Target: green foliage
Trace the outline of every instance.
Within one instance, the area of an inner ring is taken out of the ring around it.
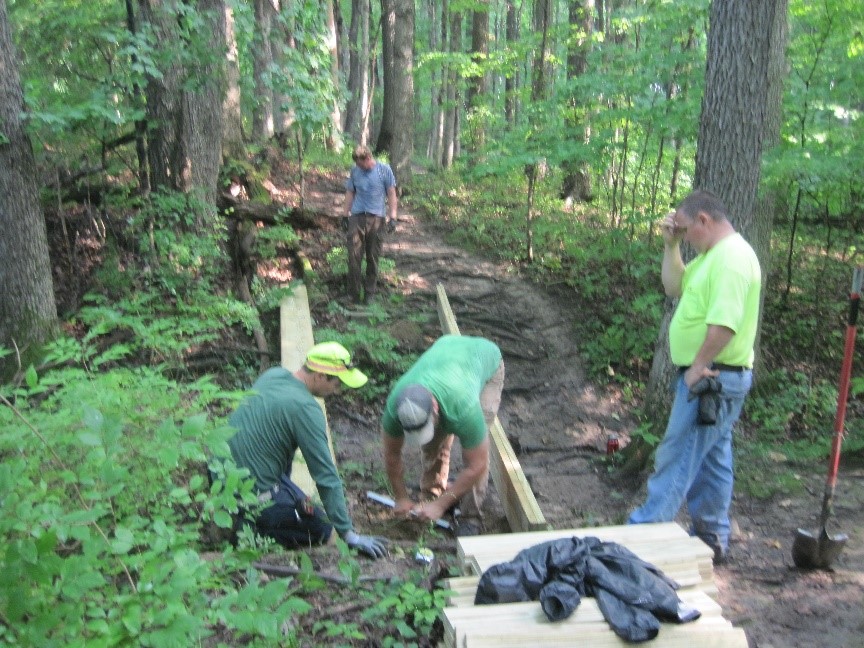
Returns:
[[[355,392],[365,400],[372,401],[388,393],[392,377],[405,372],[417,357],[410,354],[406,355],[398,350],[399,341],[379,325],[379,321],[373,318],[366,323],[349,321],[344,332],[324,327],[316,332],[316,339],[339,342],[352,352],[353,359],[368,376],[370,380],[364,388]],[[386,313],[381,309],[381,314],[386,317]]]
[[[403,582],[385,583],[377,584],[371,597],[370,606],[361,616],[365,620],[372,623],[387,633],[382,645],[394,647],[399,646],[418,646],[417,642],[412,641],[429,635],[434,624],[453,592],[449,590],[434,590],[430,592],[419,585],[422,575],[420,571],[412,571],[409,578]]]
[[[93,371],[92,367],[107,365],[96,356],[84,363],[80,347],[65,339],[51,348],[48,360],[58,367],[41,375],[31,368],[25,386],[0,388],[0,494],[0,530],[6,547],[0,559],[0,607],[2,643],[13,645],[192,645],[212,635],[218,626],[222,641],[281,641],[282,623],[307,611],[309,606],[281,582],[266,583],[243,567],[255,550],[225,551],[219,560],[205,560],[198,545],[203,524],[209,520],[228,527],[240,501],[254,501],[251,481],[229,464],[215,468],[224,478],[210,487],[206,469],[209,456],[225,456],[231,429],[203,412],[233,406],[237,397],[206,379],[183,385],[150,368]],[[113,359],[125,353],[110,348],[104,353]]]

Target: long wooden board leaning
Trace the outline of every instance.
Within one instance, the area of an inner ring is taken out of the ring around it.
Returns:
[[[311,315],[306,287],[301,283],[293,284],[291,293],[283,298],[280,304],[280,321],[281,365],[290,371],[295,371],[303,365],[308,351],[314,344]],[[305,493],[314,499],[319,499],[316,485],[310,474],[302,453],[298,451],[292,465],[291,478]],[[335,456],[328,422],[327,433],[331,455]],[[323,399],[317,398],[317,402],[321,407],[327,421],[326,408]]]
[[[511,529],[515,531],[543,530],[548,528],[545,518],[528,483],[517,457],[497,417],[490,428],[490,471]],[[436,288],[439,318],[444,334],[461,335],[443,285],[438,284]]]
[[[746,633],[723,618],[719,604],[712,597],[717,594],[713,578],[712,551],[700,540],[691,537],[676,523],[648,524],[467,537],[458,539],[458,555],[469,575],[448,580],[443,584],[454,592],[442,614],[445,630],[443,643],[446,648],[513,648],[525,646],[559,648],[564,646],[594,648],[630,646],[611,631],[593,598],[584,598],[574,613],[567,619],[555,623],[548,621],[537,602],[474,606],[473,602],[480,574],[494,564],[511,560],[521,550],[542,542],[563,538],[593,536],[605,541],[617,542],[653,564],[679,583],[679,598],[703,613],[697,621],[681,625],[664,622],[657,638],[646,644],[656,648],[690,647],[747,648]]]

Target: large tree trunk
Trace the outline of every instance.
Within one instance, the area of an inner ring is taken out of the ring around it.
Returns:
[[[444,125],[442,143],[442,166],[449,169],[458,153],[459,125],[459,105],[460,101],[459,78],[455,65],[451,64],[447,66],[446,79],[446,91],[444,107]],[[462,16],[461,12],[451,11],[449,15],[449,50],[451,54],[461,53],[462,47],[461,30]]]
[[[253,42],[253,70],[255,90],[255,104],[253,110],[252,129],[254,138],[259,141],[266,141],[273,137],[275,131],[274,96],[270,79],[270,69],[273,63],[273,56],[271,40],[272,19],[275,12],[270,0],[253,0],[256,30]]]
[[[382,77],[383,93],[381,122],[375,147],[375,152],[379,154],[390,150],[395,130],[398,127],[395,122],[396,102],[404,100],[396,94],[394,77],[395,73],[394,53],[396,34],[396,0],[381,0],[382,69]]]
[[[224,32],[221,28],[225,8],[223,0],[199,0],[196,7],[204,19],[202,32],[191,37],[204,38],[204,33],[217,54],[211,61],[197,61],[184,68],[176,55],[170,54],[185,47],[179,36],[179,21],[184,20],[174,0],[141,0],[142,15],[151,25],[158,38],[158,43],[169,55],[170,63],[163,69],[161,78],[153,77],[148,78],[148,118],[150,123],[149,156],[152,185],[181,191],[202,190],[209,201],[214,201],[221,156],[221,114],[222,96],[219,84],[220,72],[216,66],[224,59]]]
[[[785,43],[786,0],[767,0],[763,2],[713,2],[711,8],[705,90],[702,107],[693,187],[714,192],[725,201],[731,221],[756,250],[764,269],[767,265],[767,237],[771,232],[756,221],[755,210],[762,155],[766,143],[778,135],[780,93],[777,84],[782,83],[781,64]],[[657,425],[664,421],[671,395],[668,388],[674,374],[668,354],[667,331],[670,310],[667,309],[646,392],[646,411]]]
[[[339,75],[338,44],[338,33],[332,0],[322,0],[327,21],[328,46],[331,62],[331,80],[334,90],[338,91],[340,86]],[[342,119],[339,101],[334,99],[331,114],[331,121],[327,139],[327,146],[330,151],[339,152],[343,149],[342,128]]]
[[[0,266],[0,346],[21,351],[23,365],[33,359],[34,353],[27,353],[28,347],[48,340],[56,331],[57,317],[45,223],[39,206],[35,164],[31,143],[23,128],[21,117],[25,110],[17,60],[9,27],[6,0],[0,0],[0,131],[4,139],[0,147]],[[17,359],[14,354],[4,359],[0,358],[0,378],[17,370]]]
[[[244,150],[241,103],[240,80],[240,72],[233,9],[226,4],[224,12],[224,27],[227,53],[226,60],[226,90],[222,105],[222,132],[223,156],[227,158],[239,159],[243,156]]]
[[[395,16],[395,28],[393,54],[394,68],[392,82],[394,95],[399,98],[394,104],[394,129],[390,151],[390,158],[401,192],[411,181],[411,160],[413,155],[414,119],[413,51],[415,27],[415,15],[414,0],[394,0]]]
[[[472,135],[470,139],[470,150],[475,151],[481,150],[485,143],[485,129],[481,117],[482,113],[481,108],[488,92],[488,76],[485,72],[470,78],[466,92],[466,104],[473,119],[469,118],[469,122]],[[471,47],[472,57],[476,65],[482,70],[486,69],[489,50],[489,0],[479,0],[478,6],[472,13],[472,40]]]
[[[432,124],[427,150],[427,157],[437,166],[442,166],[443,144],[445,125],[445,113],[444,106],[448,75],[446,66],[442,66],[432,74],[431,110]],[[442,0],[438,14],[440,20],[436,19],[436,11],[437,3],[433,0],[427,0],[428,16],[428,22],[430,26],[430,51],[444,51],[447,42],[448,8],[448,0]],[[437,23],[440,29],[434,29]]]
[[[217,54],[210,60],[196,63],[190,73],[195,82],[193,87],[183,91],[184,101],[183,138],[188,144],[188,156],[191,169],[190,181],[185,190],[201,190],[207,202],[215,204],[219,173],[222,159],[222,103],[224,96],[220,80],[222,76],[222,66],[226,60],[226,46],[224,26],[225,0],[198,0],[197,7],[204,21],[204,31],[208,36],[211,51]]]
[[[508,125],[512,126],[516,123],[518,109],[517,90],[519,86],[519,77],[518,73],[515,69],[512,73],[507,75],[505,79],[505,120]],[[518,9],[514,0],[509,0],[506,6],[506,39],[508,46],[508,50],[514,48],[518,42],[519,38],[519,32]]]
[[[370,38],[369,34],[370,10],[369,0],[352,0],[352,13],[348,40],[350,61],[348,77],[348,86],[349,98],[345,112],[344,130],[356,144],[367,145],[369,141],[368,112],[369,102]]]
[[[591,48],[591,41],[594,29],[594,0],[571,0],[569,8],[570,24],[579,27],[580,37],[572,40],[569,47],[567,62],[567,73],[569,80],[586,74],[588,54]],[[561,197],[568,205],[574,202],[589,202],[593,197],[590,165],[586,162],[566,162],[563,166],[565,175],[562,185]],[[571,132],[587,144],[590,137],[590,126],[586,111],[580,111],[581,103],[579,97],[572,97],[571,102],[575,112],[583,112],[586,116],[581,120],[573,120]]]

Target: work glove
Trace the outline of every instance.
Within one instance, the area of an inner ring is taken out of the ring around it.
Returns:
[[[392,219],[387,222],[387,233],[392,234],[396,232],[397,227],[395,219]]]
[[[386,545],[390,542],[385,538],[370,536],[366,536],[358,534],[352,530],[345,535],[344,540],[349,547],[355,549],[368,556],[375,559],[384,557],[387,553]]]
[[[699,398],[697,420],[700,425],[713,425],[716,423],[720,404],[720,397],[719,395],[722,391],[722,384],[713,377],[702,377],[689,389],[688,402],[695,398]]]
[[[349,228],[349,223],[350,217],[346,216],[343,216],[341,220],[341,226],[343,231],[347,232]]]

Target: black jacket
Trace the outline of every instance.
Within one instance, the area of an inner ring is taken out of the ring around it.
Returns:
[[[540,600],[541,607],[551,622],[568,618],[580,603],[582,596],[594,596],[606,620],[617,635],[626,641],[637,642],[650,640],[658,635],[661,619],[681,623],[698,619],[701,613],[681,603],[675,592],[677,584],[652,565],[643,561],[623,546],[591,537],[582,539],[575,537],[541,543],[521,551],[512,561],[491,566],[481,577],[474,604],[488,604]]]

